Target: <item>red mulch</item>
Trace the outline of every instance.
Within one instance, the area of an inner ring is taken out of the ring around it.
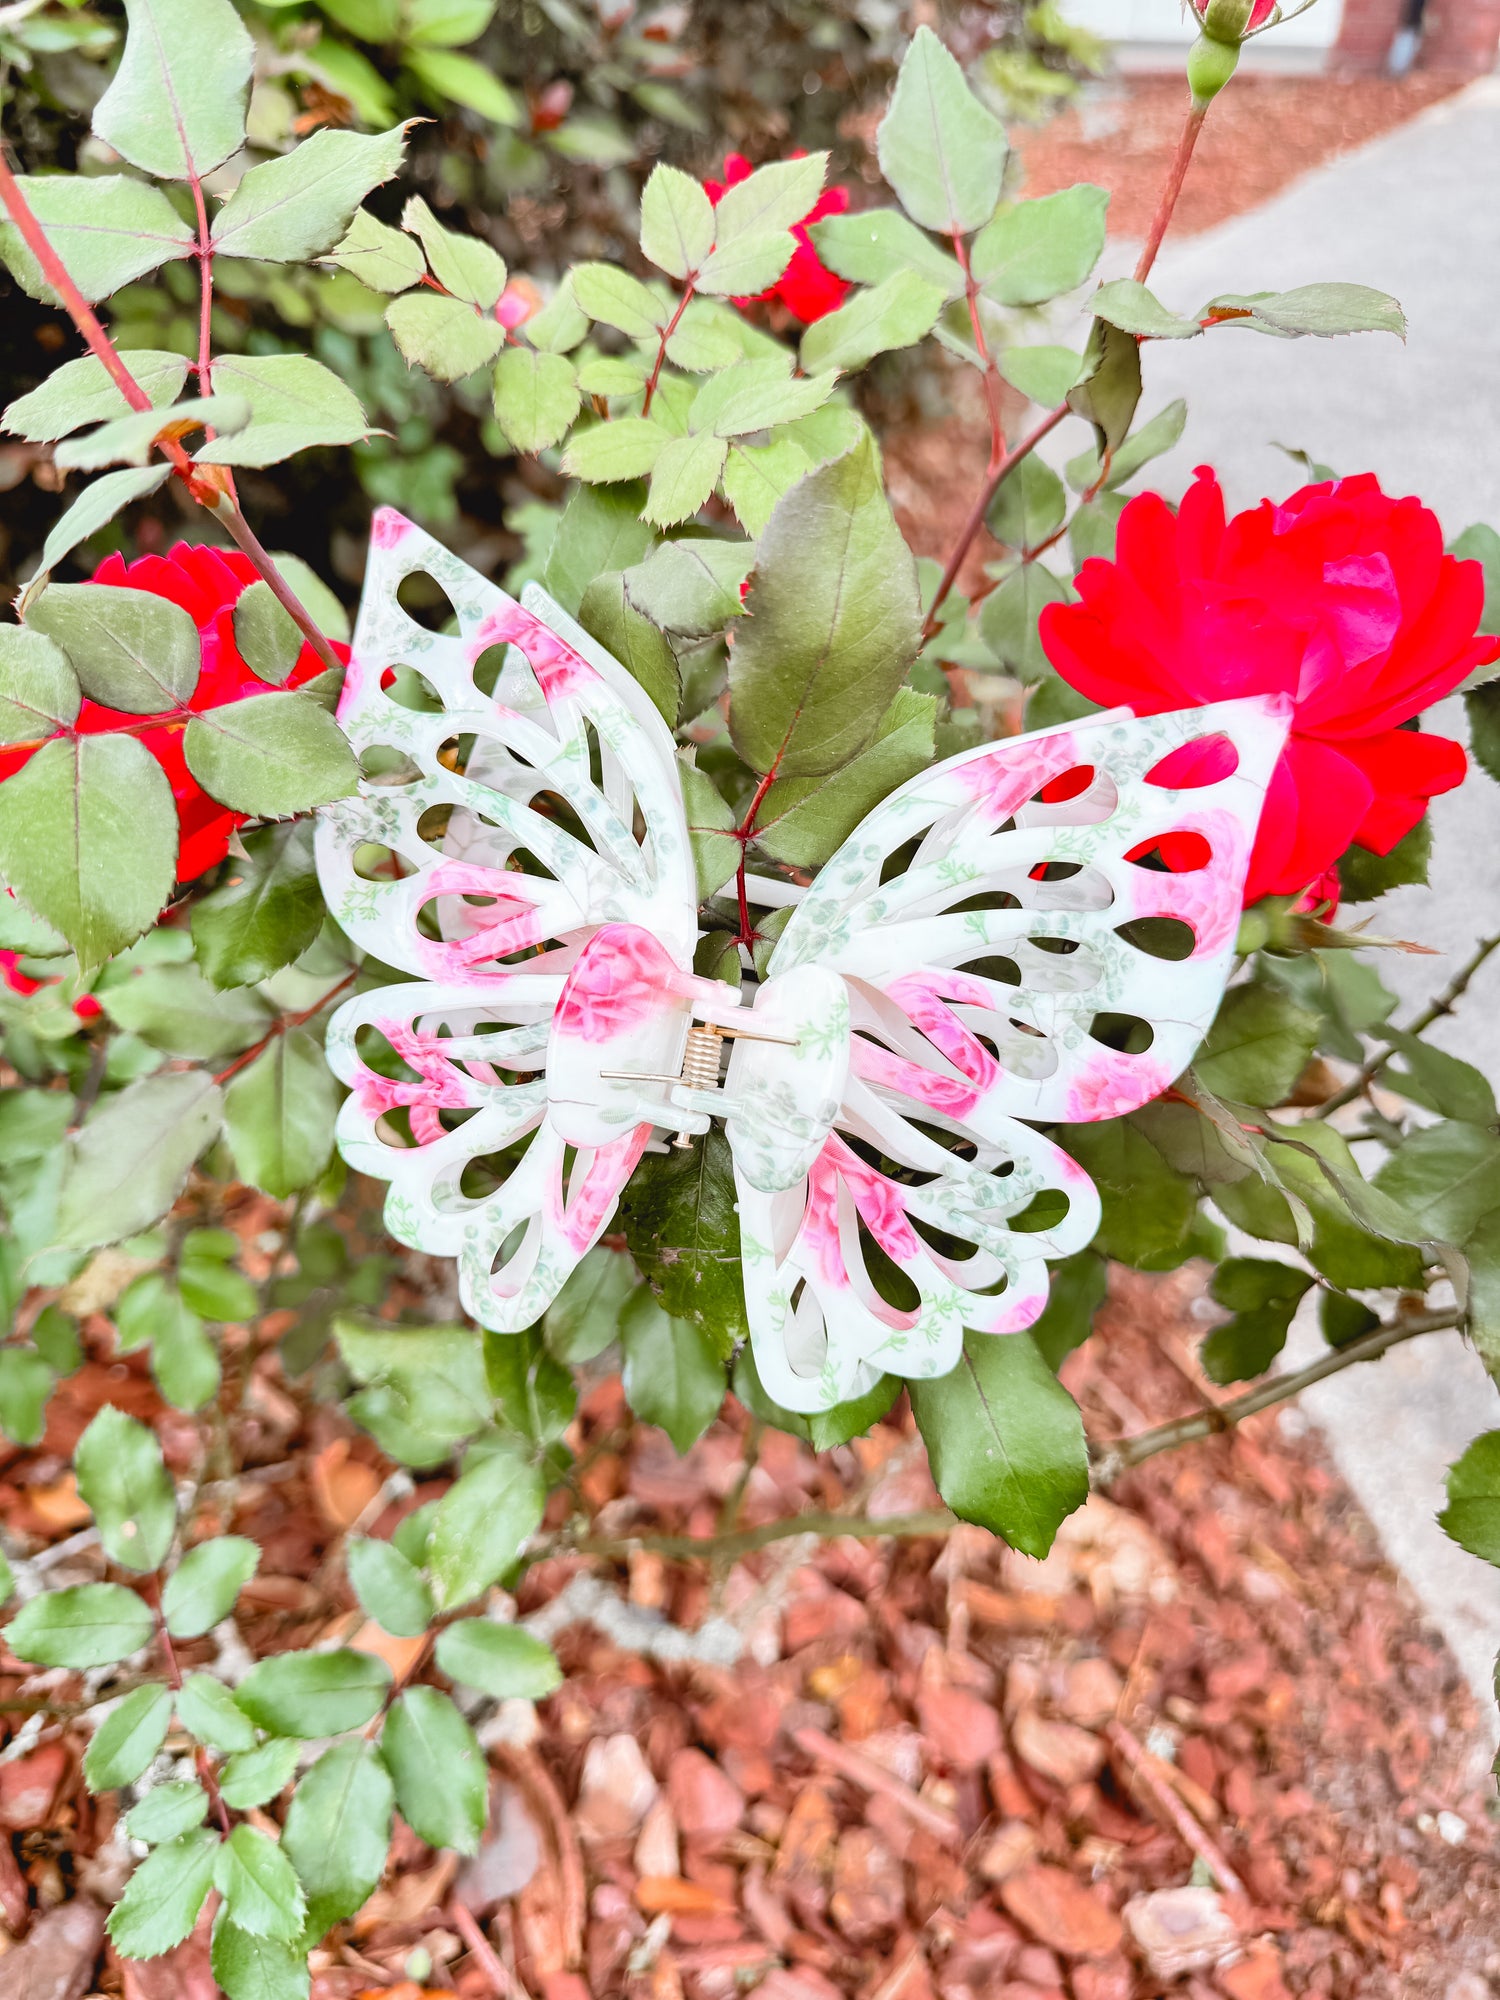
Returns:
[[[538,2000],[725,2000],[751,1989],[773,2000],[1250,2000],[1477,2000],[1500,1969],[1500,1885],[1489,1781],[1475,1778],[1475,1704],[1314,1442],[1269,1414],[1231,1436],[1152,1460],[1068,1521],[1049,1560],[1035,1564],[970,1528],[941,1541],[782,1540],[720,1573],[637,1547],[627,1560],[555,1558],[532,1569],[520,1589],[523,1616],[584,1584],[608,1600],[555,1635],[570,1679],[541,1709],[477,1718],[494,1765],[493,1824],[481,1856],[461,1870],[400,1831],[384,1887],[315,1957],[314,2000],[525,1993]],[[250,1469],[210,1530],[252,1533],[265,1551],[240,1630],[254,1653],[337,1636],[404,1664],[414,1645],[361,1626],[343,1579],[339,1539],[356,1521],[382,1534],[441,1479],[380,1512],[387,1465],[366,1439],[282,1381],[273,1343],[284,1313],[261,1325],[237,1429]],[[116,1808],[83,1791],[77,1726],[52,1722],[0,1767],[0,1939],[25,1935],[78,1962],[69,1994],[212,2000],[200,1939],[161,1974],[116,1964],[89,1922],[61,1935],[42,1913],[111,1884],[102,1866]],[[744,1417],[734,1404],[686,1460],[629,1418],[614,1378],[597,1379],[576,1428],[577,1486],[599,1535],[712,1534],[743,1467]],[[1120,1280],[1097,1337],[1066,1371],[1100,1440],[1192,1410],[1209,1394],[1192,1361],[1198,1276]],[[85,1320],[92,1360],[56,1399],[44,1446],[0,1463],[0,1515],[22,1552],[58,1542],[82,1521],[62,1458],[90,1410],[107,1397],[157,1420],[176,1470],[192,1455],[187,1426],[160,1408],[136,1357],[112,1361],[106,1318]],[[868,1520],[933,1504],[921,1454],[901,1404],[868,1438],[822,1458],[768,1432],[738,1508],[749,1526],[809,1508],[851,1508]],[[273,1205],[246,1197],[234,1217],[251,1268]],[[600,1628],[642,1618],[668,1663]],[[26,1700],[25,1668],[0,1656],[0,1700]],[[11,1953],[0,1959],[0,1997],[34,1992]],[[98,1574],[97,1551],[82,1550],[52,1580]],[[185,1666],[212,1663],[211,1638],[185,1646]],[[78,1694],[76,1677],[48,1675],[53,1700]]]
[[[1420,72],[1399,81],[1381,77],[1279,77],[1241,73],[1212,105],[1171,227],[1174,235],[1194,234],[1260,204],[1311,169],[1378,136],[1464,85],[1464,77]],[[1179,76],[1120,77],[1038,129],[1023,129],[1015,138],[1026,172],[1025,194],[1044,195],[1085,180],[1111,190],[1111,232],[1136,239],[1144,236],[1181,129],[1186,103],[1185,85]]]

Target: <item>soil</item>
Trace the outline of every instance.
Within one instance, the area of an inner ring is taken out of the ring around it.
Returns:
[[[1070,1518],[1046,1562],[1023,1558],[975,1528],[932,1539],[783,1539],[720,1568],[653,1549],[655,1535],[714,1535],[728,1510],[748,1528],[816,1507],[873,1522],[936,1504],[904,1402],[866,1438],[823,1458],[771,1431],[747,1470],[745,1413],[734,1403],[685,1459],[627,1414],[616,1378],[602,1373],[587,1391],[574,1434],[576,1498],[554,1495],[550,1527],[579,1506],[619,1555],[553,1557],[526,1573],[517,1610],[551,1631],[569,1679],[536,1713],[519,1703],[475,1715],[494,1768],[492,1826],[478,1857],[460,1867],[401,1832],[376,1899],[315,1954],[314,2000],[529,1994],[535,2000],[725,2000],[749,1989],[776,2000],[1286,2000],[1483,2000],[1500,1990],[1500,1858],[1471,1695],[1296,1412],[1261,1416],[1231,1435],[1151,1460]],[[359,1621],[338,1554],[351,1527],[382,1534],[444,1481],[411,1485],[361,1436],[282,1377],[273,1314],[248,1348],[240,1443],[252,1466],[203,1531],[251,1533],[265,1551],[239,1630],[251,1653],[338,1638],[406,1665],[413,1647]],[[15,1947],[0,1958],[0,2000],[38,1993],[37,1951],[69,1974],[57,1993],[212,2000],[202,1936],[160,1966],[120,1966],[85,1915],[60,1929],[58,1911],[113,1892],[115,1804],[83,1789],[79,1725],[22,1718],[43,1683],[53,1703],[82,1697],[78,1676],[36,1675],[0,1656],[8,1746],[0,1755],[0,1912]],[[1205,1311],[1197,1272],[1153,1280],[1121,1273],[1094,1340],[1066,1369],[1099,1442],[1198,1408],[1213,1395],[1191,1358]],[[102,1574],[97,1549],[60,1546],[83,1520],[64,1461],[90,1411],[107,1398],[156,1423],[181,1472],[192,1440],[98,1313],[84,1322],[91,1359],[54,1399],[43,1444],[0,1465],[0,1514],[18,1554],[58,1547],[57,1583]],[[233,1219],[248,1249],[277,1216],[250,1196]],[[228,1663],[208,1638],[185,1645],[183,1667]]]

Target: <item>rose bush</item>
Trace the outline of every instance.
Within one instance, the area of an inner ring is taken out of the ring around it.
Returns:
[[[1248,693],[1285,693],[1295,703],[1292,735],[1277,770],[1253,855],[1245,899],[1302,894],[1353,844],[1384,856],[1419,822],[1431,798],[1462,783],[1467,764],[1460,744],[1407,727],[1429,706],[1500,657],[1500,641],[1479,632],[1486,591],[1482,566],[1445,555],[1439,521],[1419,500],[1389,498],[1371,474],[1311,485],[1226,520],[1222,493],[1213,471],[1200,467],[1178,510],[1154,494],[1139,495],[1121,514],[1115,559],[1087,561],[1076,579],[1079,602],[1047,606],[1040,623],[1041,644],[1065,681],[1092,701],[1148,714]],[[1215,774],[1213,757],[1189,752],[1162,769],[1164,782],[1203,782]]]

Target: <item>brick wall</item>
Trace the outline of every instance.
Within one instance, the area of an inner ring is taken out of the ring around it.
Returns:
[[[1500,50],[1500,0],[1426,0],[1418,66],[1426,70],[1448,70],[1474,76],[1495,69]],[[1385,71],[1392,44],[1401,25],[1409,0],[1345,0],[1338,39],[1330,54],[1330,66],[1335,72],[1377,74]]]

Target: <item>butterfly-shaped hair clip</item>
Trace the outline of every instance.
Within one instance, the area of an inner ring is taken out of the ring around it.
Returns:
[[[759,982],[736,989],[693,972],[700,917],[676,744],[644,689],[534,583],[515,601],[392,510],[379,512],[339,718],[370,778],[322,816],[317,865],[331,911],[364,952],[405,976],[346,1002],[329,1026],[328,1059],[350,1088],[337,1139],[350,1166],[389,1182],[386,1226],[411,1248],[458,1259],[463,1304],[486,1328],[514,1332],[534,1324],[607,1226],[647,1145],[689,1144],[720,1121],[733,1152],[747,1316],[763,1386],[784,1408],[811,1413],[864,1394],[883,1373],[937,1378],[958,1364],[965,1329],[1000,1334],[1028,1327],[1047,1301],[1047,1263],[1087,1246],[1100,1216],[1090,1177],[1036,1125],[1119,1117],[1159,1094],[1188,1064],[1214,1016],[1231,967],[1248,857],[1288,719],[1277,698],[1250,698],[1140,719],[1120,710],[976,748],[930,767],[878,804],[807,887],[749,877],[753,902],[794,906]],[[438,583],[456,613],[457,633],[439,637],[406,615],[396,593],[415,571]],[[891,1304],[873,1272],[900,1271],[908,1304]]]

